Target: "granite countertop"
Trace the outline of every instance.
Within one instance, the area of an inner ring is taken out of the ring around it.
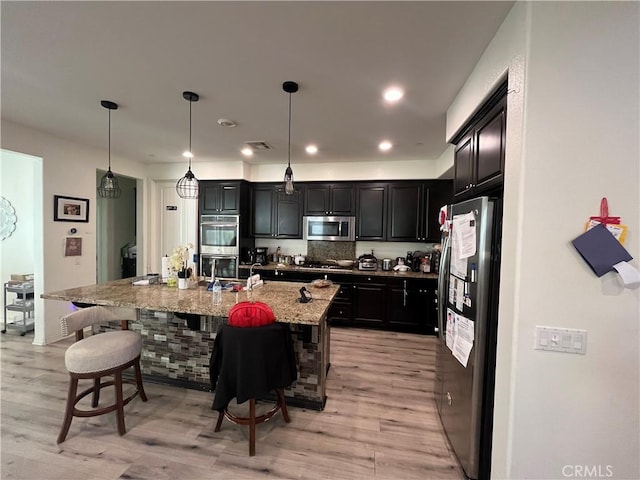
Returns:
[[[386,271],[379,269],[374,271],[366,270],[358,270],[357,268],[349,269],[337,269],[317,268],[301,267],[294,265],[287,265],[272,263],[266,265],[253,267],[253,271],[257,272],[261,270],[272,270],[299,272],[317,273],[326,274],[343,274],[369,276],[387,277],[392,278],[432,279],[437,279],[439,274],[435,273],[407,272]],[[239,269],[246,270],[250,270],[250,265],[239,265]]]
[[[226,291],[222,292],[222,304],[217,306],[212,304],[212,292],[201,286],[195,289],[182,290],[164,285],[133,286],[130,278],[101,284],[91,285],[41,294],[42,299],[70,301],[109,306],[226,317],[230,308],[237,303],[249,299],[249,293],[245,291],[238,292]],[[318,325],[325,316],[331,302],[339,290],[335,284],[324,288],[316,288],[307,283],[289,282],[268,282],[251,292],[251,299],[263,302],[270,306],[279,322],[312,325]],[[307,286],[313,297],[313,301],[305,304],[298,303],[299,291],[302,286]]]

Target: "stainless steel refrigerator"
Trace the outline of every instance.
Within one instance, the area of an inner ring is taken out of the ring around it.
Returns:
[[[438,285],[438,338],[436,356],[435,398],[442,425],[460,463],[469,479],[490,479],[491,443],[494,389],[496,331],[497,325],[502,207],[501,198],[480,197],[449,206],[448,215],[453,228],[444,239]]]

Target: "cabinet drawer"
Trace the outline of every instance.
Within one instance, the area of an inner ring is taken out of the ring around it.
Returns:
[[[327,315],[331,319],[351,320],[352,312],[351,303],[335,302],[331,306]]]
[[[340,288],[335,298],[335,302],[345,302],[349,303],[351,302],[352,294],[352,285],[350,284],[344,284],[339,286]]]

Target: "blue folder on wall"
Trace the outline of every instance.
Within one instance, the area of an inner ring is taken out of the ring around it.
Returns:
[[[599,224],[584,233],[572,241],[575,248],[589,265],[597,276],[600,277],[613,269],[614,264],[624,261],[629,261],[633,258],[628,252],[608,230],[603,224]]]

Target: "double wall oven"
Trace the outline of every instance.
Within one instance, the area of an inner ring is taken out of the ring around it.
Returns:
[[[200,221],[200,274],[208,278],[212,275],[212,265],[216,264],[214,275],[221,278],[237,278],[240,252],[240,229],[238,215],[202,215]]]

